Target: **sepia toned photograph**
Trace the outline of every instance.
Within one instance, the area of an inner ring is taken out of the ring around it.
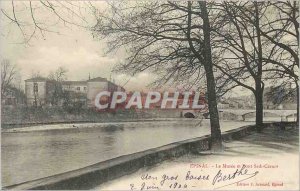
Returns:
[[[161,1],[153,0],[107,1],[85,0],[72,1],[64,0],[59,1],[1,0],[0,7],[1,116],[1,190],[100,190],[121,191],[241,190],[299,190],[299,20],[299,1]]]

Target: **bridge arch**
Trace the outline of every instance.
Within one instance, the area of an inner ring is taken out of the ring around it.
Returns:
[[[296,117],[297,116],[297,112],[294,113],[286,115],[286,117]]]
[[[271,114],[276,116],[281,117],[282,115],[278,113],[269,111],[263,111],[263,115],[265,116],[267,114]],[[244,116],[251,114],[255,113],[254,114],[257,112],[255,111],[252,111],[242,114]]]
[[[286,119],[284,120],[289,121],[289,117],[291,119],[292,117],[293,121],[296,121],[297,119],[297,111],[294,113],[293,113],[286,115]]]
[[[256,111],[254,110],[246,111],[248,110],[219,110],[219,116],[221,116],[221,118],[231,119],[232,120],[236,120],[245,121],[246,117],[247,118],[255,117]],[[267,110],[263,110],[263,116],[270,117],[275,117],[273,116],[279,117],[283,117],[287,116],[283,113],[274,112]],[[271,113],[271,116],[265,116],[269,114],[270,115]],[[251,117],[251,114],[255,114],[253,115]],[[231,115],[228,115],[229,114]]]
[[[186,118],[195,118],[195,117],[194,113],[190,112],[186,112],[186,114],[185,112],[183,116]]]

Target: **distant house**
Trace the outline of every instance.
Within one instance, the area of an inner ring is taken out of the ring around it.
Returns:
[[[25,103],[26,101],[25,95],[23,91],[17,88],[10,86],[8,87],[7,87],[5,92],[3,96],[1,97],[1,101],[2,105],[7,105],[12,106],[21,105]]]
[[[251,96],[239,96],[241,97],[237,97],[227,98],[225,101],[229,104],[229,108],[236,109],[254,109],[255,105],[255,99]]]
[[[263,108],[266,109],[296,109],[297,107],[297,94],[296,89],[289,88],[278,86],[274,87],[270,86],[272,87],[265,87],[263,95]],[[241,108],[241,106],[245,109],[255,109],[256,106],[255,97],[252,93],[252,95],[235,98],[231,98],[225,101],[227,101],[231,104],[230,107],[235,108]],[[231,102],[236,102],[236,104],[235,104]]]
[[[48,97],[52,88],[52,81],[48,80],[47,78],[39,77],[35,77],[30,79],[25,80],[25,92],[27,105],[42,105],[46,104],[47,95]]]
[[[226,109],[230,108],[230,104],[228,102],[224,101],[220,101],[217,106],[219,110],[220,109]]]
[[[87,81],[65,81],[61,82],[63,90],[68,91],[76,92],[81,93],[85,93],[86,95],[87,91]]]
[[[297,109],[297,92],[296,88],[292,89],[293,88],[286,88],[279,86],[275,86],[277,87],[269,87],[265,88],[264,95],[264,109],[288,109],[286,110],[293,109]]]
[[[88,103],[86,104],[90,107],[93,107],[96,95],[101,91],[107,91],[111,92],[120,91],[124,91],[125,93],[125,89],[122,87],[117,85],[110,81],[109,81],[105,78],[98,77],[89,80],[86,82],[87,86],[87,97]]]
[[[89,107],[93,107],[95,98],[97,94],[101,91],[112,91],[110,92],[119,91],[125,91],[125,89],[109,81],[105,78],[98,77],[84,81],[63,81],[59,83],[63,92],[68,93],[69,98],[73,101],[80,102]],[[25,88],[27,103],[29,105],[44,105],[51,104],[51,96],[55,91],[55,82],[57,85],[57,82],[41,77],[38,77],[25,80]]]

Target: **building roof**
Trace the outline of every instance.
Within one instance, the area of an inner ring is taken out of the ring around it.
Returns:
[[[87,81],[62,81],[62,83],[61,81],[62,85],[87,85]]]
[[[39,82],[48,81],[48,79],[43,77],[36,77],[32,78],[25,80],[25,82]]]
[[[96,77],[86,81],[61,81],[62,85],[87,85],[87,82],[106,82],[116,85],[114,86],[118,86],[112,82],[109,81],[105,78],[100,77]],[[52,81],[48,79],[43,77],[33,77],[35,78],[31,78],[24,81],[27,82],[37,82],[48,81]]]
[[[106,78],[98,77],[94,78],[93,78],[87,81],[88,82],[96,82],[101,81],[101,82],[105,81],[106,83],[107,79]]]

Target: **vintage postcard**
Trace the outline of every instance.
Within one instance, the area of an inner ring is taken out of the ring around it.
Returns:
[[[4,0],[0,2],[1,13],[0,29],[1,95],[1,189],[6,190],[97,190],[126,191],[233,190],[299,190],[299,1],[139,1],[54,1]]]

